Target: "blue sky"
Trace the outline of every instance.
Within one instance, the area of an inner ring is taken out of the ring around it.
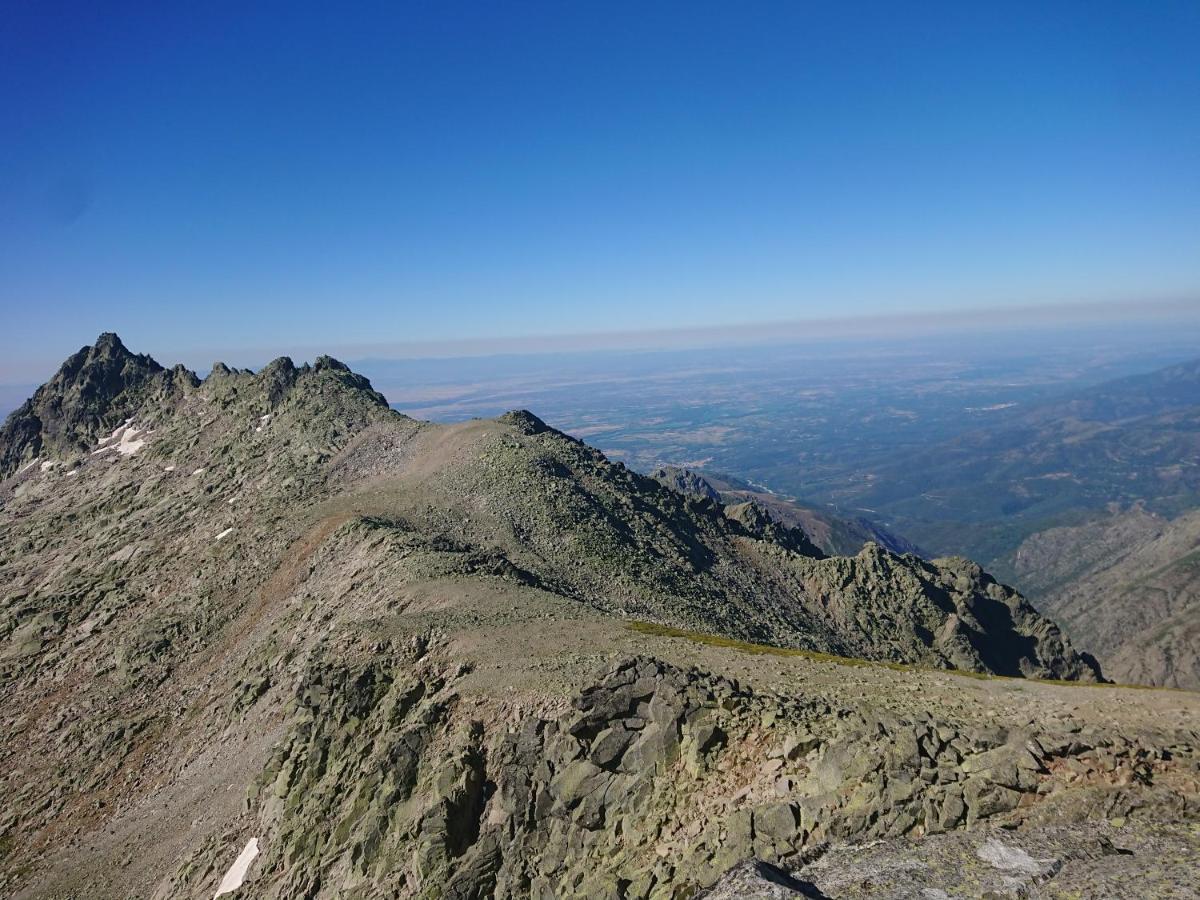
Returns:
[[[588,3],[188,4],[66,4],[10,3],[0,35],[0,379],[37,372],[104,330],[117,330],[133,348],[164,356],[243,347],[281,348],[726,325],[862,314],[1198,295],[1200,271],[1200,4],[1185,3],[879,4]]]

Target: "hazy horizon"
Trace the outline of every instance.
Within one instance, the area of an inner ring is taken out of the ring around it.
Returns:
[[[570,348],[691,340],[752,339],[788,323],[915,315],[954,316],[1007,307],[1036,320],[1037,308],[1200,297],[1200,118],[1193,114],[1200,99],[1200,7],[1182,4],[1019,5],[988,9],[943,3],[902,10],[883,3],[853,9],[768,4],[751,17],[724,5],[533,5],[515,7],[367,5],[352,15],[308,5],[122,9],[31,3],[12,9],[0,38],[0,102],[7,137],[0,152],[1,381],[36,381],[48,365],[105,329],[118,331],[132,346],[193,363],[382,346],[401,353],[523,352],[549,341]]]
[[[172,342],[150,347],[139,330],[102,329],[116,332],[133,352],[149,354],[165,365],[180,363],[203,373],[217,362],[254,370],[283,355],[301,363],[326,354],[348,361],[475,358],[631,350],[645,352],[798,343],[827,340],[919,337],[942,333],[987,331],[1091,329],[1124,322],[1136,327],[1194,328],[1200,335],[1200,300],[1171,299],[1145,302],[1062,304],[1030,307],[1016,306],[960,311],[927,312],[887,315],[856,315],[702,327],[559,334],[535,334],[439,341],[383,341],[355,344],[333,342],[302,345],[222,346],[185,350]],[[59,348],[38,359],[11,354],[0,360],[0,387],[39,385],[48,378],[68,355],[94,341],[99,333],[64,339]]]
[[[656,357],[654,367],[668,370],[673,361],[800,347],[815,358],[847,352],[872,352],[875,347],[918,349],[930,341],[985,343],[987,348],[1041,345],[1092,346],[1097,355],[1114,352],[1154,360],[1180,361],[1200,355],[1200,302],[1174,300],[1136,304],[1080,304],[1027,308],[1000,308],[956,313],[842,317],[726,327],[497,338],[485,341],[409,342],[339,345],[208,348],[191,352],[146,345],[137,332],[117,334],[132,352],[149,354],[165,367],[180,363],[204,376],[215,362],[256,370],[282,355],[301,365],[325,354],[339,358],[370,379],[395,406],[417,395],[432,379],[463,384],[474,379],[499,383],[521,370],[543,380],[595,364],[611,380],[614,365]],[[57,356],[30,364],[8,358],[0,362],[0,418],[13,410],[53,374],[66,357],[95,340],[95,334],[64,345]],[[402,370],[412,381],[399,381],[392,374]]]

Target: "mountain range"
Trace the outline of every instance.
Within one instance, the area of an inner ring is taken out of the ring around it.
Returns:
[[[1001,892],[1048,884],[1112,891],[1135,865],[1145,884],[1193,884],[1200,800],[1199,704],[1193,694],[1102,686],[1098,666],[1021,596],[963,557],[929,560],[866,540],[853,556],[837,556],[767,506],[681,492],[630,470],[524,411],[441,426],[395,413],[365,379],[327,356],[302,367],[280,358],[256,373],[216,364],[206,379],[129,352],[114,334],[76,352],[0,431],[0,783],[8,800],[0,822],[0,890],[13,897],[122,896],[187,897],[678,897],[752,881],[801,896],[914,896],[970,884]],[[878,842],[875,858],[850,852],[865,840]]]

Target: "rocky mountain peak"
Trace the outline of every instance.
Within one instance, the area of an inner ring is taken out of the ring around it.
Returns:
[[[135,395],[153,379],[166,377],[169,382],[176,375],[166,372],[151,356],[129,352],[116,333],[106,332],[99,335],[94,345],[83,347],[64,362],[55,375],[18,409],[11,414],[0,431],[0,478],[45,452],[60,453],[84,449],[128,415]]]
[[[98,337],[92,349],[99,352],[112,353],[123,353],[131,355],[119,337],[115,332],[103,332]]]
[[[314,368],[317,372],[328,370],[347,372],[351,371],[347,365],[336,359],[327,355],[321,355],[314,361]]]
[[[547,432],[553,430],[540,418],[528,410],[520,409],[509,411],[500,416],[500,420],[513,425],[523,434],[530,435]]]

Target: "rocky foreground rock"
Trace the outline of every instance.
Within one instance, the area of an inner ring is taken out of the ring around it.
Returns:
[[[420,643],[403,651],[375,649],[370,663],[319,667],[300,681],[288,732],[249,791],[244,829],[274,836],[262,861],[256,897],[306,896],[331,879],[351,897],[416,893],[455,897],[659,897],[720,883],[724,874],[749,859],[798,868],[820,883],[845,878],[845,870],[815,865],[834,844],[937,834],[1002,821],[1007,825],[1093,818],[1107,822],[1154,813],[1188,819],[1200,814],[1195,791],[1200,765],[1191,745],[1131,741],[1093,731],[960,727],[935,718],[857,712],[818,700],[751,692],[731,680],[641,657],[620,661],[555,717],[529,716],[491,728],[484,720],[457,717],[456,672],[437,668],[435,649]],[[979,859],[1011,877],[1049,877],[1067,854],[1108,853],[1100,835],[1037,865],[1008,838],[982,842]],[[159,894],[186,896],[210,883],[228,861],[228,847],[220,840],[190,856]],[[338,824],[332,830],[313,831],[314,820]]]
[[[347,367],[324,357],[309,368],[278,360],[257,374],[217,366],[205,380],[178,375],[164,388],[93,391],[68,370],[6,424],[11,475],[0,486],[0,789],[0,892],[17,897],[117,896],[212,897],[220,885],[248,897],[680,897],[752,882],[812,896],[917,896],[982,896],[982,890],[1101,896],[1132,874],[1185,897],[1198,840],[1196,695],[996,678],[994,674],[1094,680],[1097,670],[1019,597],[965,560],[924,561],[869,546],[854,558],[824,557],[800,530],[663,488],[523,413],[441,427],[401,417]],[[103,396],[143,398],[76,421],[70,442],[30,437],[60,394],[103,407]],[[123,350],[83,351],[84,383]],[[1035,835],[1057,835],[1054,853],[1033,852]]]

